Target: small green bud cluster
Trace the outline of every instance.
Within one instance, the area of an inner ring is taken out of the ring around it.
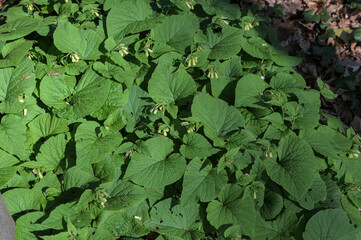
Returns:
[[[185,3],[188,8],[192,10],[194,10],[194,6],[196,3],[196,1],[194,0],[186,0]]]
[[[198,57],[190,55],[187,60],[188,62],[188,67],[195,67],[197,65],[198,61]]]
[[[105,207],[105,203],[107,202],[107,198],[111,197],[106,193],[105,189],[101,188],[98,188],[96,191],[96,200],[104,209]]]
[[[360,151],[358,150],[353,149],[349,151],[348,156],[350,158],[358,158],[360,153]]]
[[[116,48],[116,49],[121,55],[122,56],[124,57],[125,55],[129,54],[128,49],[129,48],[124,45],[126,44],[119,44]]]
[[[89,9],[89,11],[91,14],[97,16],[95,17],[99,17],[99,9],[97,7],[93,7]]]
[[[152,52],[153,54],[153,50],[151,49],[151,45],[149,44],[144,47],[144,51],[147,57],[149,57]]]
[[[196,129],[195,123],[186,122],[182,122],[181,125],[187,127],[187,133],[190,133],[195,131]]]
[[[165,110],[165,106],[162,104],[156,104],[150,111],[150,113],[152,113],[156,115],[158,112],[159,111],[160,111],[164,112]]]
[[[33,174],[38,175],[41,180],[43,177],[42,171],[38,168],[35,168],[32,170]]]
[[[25,93],[21,94],[18,96],[18,100],[20,103],[24,103],[25,102],[24,97],[25,99],[25,94],[23,94]]]
[[[212,67],[208,69],[208,73],[207,77],[210,78],[216,78],[220,77],[218,75],[218,68],[216,67]]]
[[[129,158],[127,157],[131,158],[135,151],[132,149],[130,150],[128,150],[125,155],[125,158]]]
[[[164,134],[162,135],[167,136],[170,131],[170,128],[165,124],[160,124],[162,123],[158,124],[158,131],[156,131],[160,134]]]
[[[76,54],[78,53],[73,53],[75,52],[71,53],[70,55],[72,62],[78,62],[80,59],[78,55]]]

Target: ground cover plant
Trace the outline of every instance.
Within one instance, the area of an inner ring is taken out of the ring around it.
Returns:
[[[179,0],[84,0],[80,1],[24,0],[5,7],[0,28],[0,108],[1,114],[0,137],[0,189],[17,226],[16,239],[232,239],[360,239],[361,177],[360,137],[351,129],[345,130],[339,117],[320,112],[320,97],[333,98],[334,94],[319,80],[320,91],[309,89],[304,79],[291,68],[302,61],[302,56],[290,56],[278,45],[275,31],[268,27],[267,18],[254,15],[252,9],[242,10],[236,5],[220,0],[183,1]]]

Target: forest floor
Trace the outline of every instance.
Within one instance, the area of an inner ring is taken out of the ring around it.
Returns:
[[[290,55],[294,55],[298,52],[302,52],[305,57],[305,61],[295,68],[306,80],[308,85],[313,88],[318,89],[317,78],[320,77],[322,81],[328,85],[333,92],[338,94],[337,98],[331,100],[322,97],[322,108],[323,112],[337,116],[339,116],[344,123],[346,128],[352,126],[356,132],[361,130],[361,45],[361,30],[359,38],[356,29],[361,28],[361,1],[335,0],[250,0],[248,1],[240,1],[241,8],[246,8],[255,2],[261,5],[260,11],[266,16],[270,16],[270,25],[277,31],[279,40],[282,46],[284,46]],[[284,16],[275,13],[275,9],[283,10]]]

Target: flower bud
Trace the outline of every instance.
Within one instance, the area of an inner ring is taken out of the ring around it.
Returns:
[[[71,53],[71,58],[72,62],[78,62],[80,59],[78,55],[76,54],[78,53],[73,53],[72,55]]]

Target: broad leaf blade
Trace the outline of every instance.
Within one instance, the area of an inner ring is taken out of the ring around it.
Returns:
[[[253,236],[255,227],[256,215],[256,211],[254,205],[253,200],[250,196],[244,195],[242,198],[242,189],[238,186],[229,184],[219,193],[218,197],[219,201],[218,200],[214,200],[209,203],[207,209],[207,218],[213,226],[218,229],[222,226],[229,224],[236,224],[241,225],[242,233],[249,236]]]
[[[346,213],[341,209],[328,209],[326,210],[322,210],[318,212],[307,222],[305,230],[303,234],[303,238],[313,240],[324,240],[333,239],[342,240],[353,239],[357,239],[356,235],[360,233],[360,230],[356,229],[349,223],[349,219]]]
[[[224,25],[223,27],[221,36],[217,37],[216,36],[216,35],[212,33],[207,36],[209,43],[208,47],[211,49],[209,56],[210,59],[225,59],[229,58],[238,54],[241,49],[241,37],[242,35],[240,29],[235,28],[227,25]]]
[[[180,151],[183,156],[187,158],[192,159],[196,157],[203,158],[208,157],[220,151],[214,148],[213,148],[211,144],[207,141],[207,139],[200,134],[196,133],[188,133],[190,134],[186,134],[183,138],[183,143],[185,143],[181,146]]]
[[[41,191],[39,191],[32,189],[28,189],[16,188],[18,189],[13,189],[6,192],[2,195],[4,199],[11,214],[13,214],[21,212],[28,210],[40,210],[41,204],[41,203],[44,198]]]
[[[214,98],[208,95],[200,93],[195,96],[192,106],[192,115],[197,118],[201,122],[209,129],[214,132],[217,136],[222,137],[226,136],[233,131],[237,130],[244,126],[244,119],[241,113],[237,109],[232,106],[230,106],[225,102],[219,99]]]
[[[235,105],[237,107],[246,107],[244,106],[253,107],[257,107],[261,106],[262,101],[263,102],[261,98],[264,90],[266,89],[268,84],[259,76],[252,74],[248,74],[240,79],[237,84],[236,88]]]
[[[155,43],[159,43],[166,44],[171,47],[180,52],[184,52],[186,47],[190,46],[193,42],[193,37],[195,33],[198,29],[198,23],[195,19],[190,16],[184,15],[174,15],[166,18],[161,25],[160,25],[152,31],[152,35]]]
[[[157,66],[149,81],[148,86],[149,95],[158,103],[164,104],[168,104],[191,95],[196,91],[196,85],[194,81],[190,75],[184,70],[179,70],[173,73],[171,68],[164,63]]]
[[[149,231],[136,219],[125,211],[121,210],[119,211],[106,211],[103,213],[99,222],[99,229],[106,229],[113,233],[113,237],[123,236],[127,236],[133,238],[137,238],[146,235]]]
[[[26,138],[25,133],[26,129],[25,122],[19,117],[15,115],[6,115],[1,119],[0,130],[0,147],[6,151],[12,154],[16,155],[20,158],[25,158],[25,144]]]
[[[168,158],[167,156],[173,149],[173,144],[169,138],[161,137],[154,137],[145,142],[149,150],[149,154],[143,153],[134,153],[128,167],[124,177],[130,179],[134,182],[141,185],[152,188],[157,188],[166,186],[180,179],[184,172],[186,167],[186,160],[181,155],[176,153],[171,155]]]
[[[27,58],[24,58],[19,65],[15,68],[0,68],[0,101],[2,101],[0,104],[0,111],[7,113],[17,113],[25,108],[27,99],[30,97],[35,87],[34,62]]]
[[[45,171],[52,170],[56,169],[59,165],[61,161],[65,156],[65,150],[67,142],[67,138],[65,134],[59,134],[59,135],[49,138],[40,148],[40,153],[36,156],[37,161],[41,167],[43,167]]]
[[[106,23],[108,35],[113,37],[115,40],[119,40],[127,34],[130,33],[135,33],[150,29],[155,26],[155,21],[152,17],[154,13],[150,5],[150,2],[145,0],[129,0],[123,1],[112,6],[108,14]]]
[[[14,20],[8,22],[0,27],[0,41],[7,41],[12,40],[23,37],[29,34],[37,29],[39,24],[41,20],[37,18],[27,17],[21,17]]]
[[[198,158],[194,158],[188,165],[185,174],[184,173],[183,188],[181,198],[181,203],[182,207],[191,204],[197,203],[198,199],[203,202],[208,202],[214,199],[217,195],[220,190],[226,185],[227,181],[227,173],[223,170],[218,173],[215,169],[212,169],[212,164],[207,160],[203,162]]]
[[[279,143],[278,150],[279,159],[276,163],[275,159],[266,159],[264,162],[267,172],[271,179],[280,185],[297,199],[300,199],[312,185],[315,175],[315,157],[311,148],[303,139],[294,135],[290,135],[287,137],[282,139]]]

